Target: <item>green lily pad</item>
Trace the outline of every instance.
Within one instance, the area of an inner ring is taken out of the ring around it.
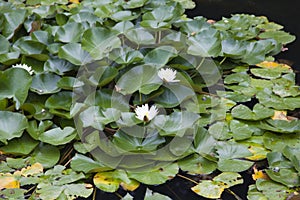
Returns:
[[[275,69],[259,68],[254,68],[250,69],[251,73],[256,76],[259,77],[266,79],[275,79],[281,77],[281,71],[273,70]]]
[[[300,122],[298,119],[287,121],[289,120],[279,120],[267,119],[269,120],[261,121],[259,126],[262,130],[263,129],[275,132],[284,133],[295,133],[300,131]]]
[[[82,48],[86,51],[95,59],[100,59],[106,56],[112,49],[120,47],[121,43],[120,39],[118,38],[116,33],[107,29],[100,27],[94,27],[85,31],[82,37]]]
[[[197,185],[191,188],[193,192],[194,192],[199,195],[207,198],[214,199],[220,198],[223,192],[226,188],[226,186],[221,183],[220,183],[213,181],[207,180],[203,180]]]
[[[22,137],[14,139],[8,142],[9,143],[5,146],[0,147],[0,150],[6,154],[23,155],[27,155],[37,146],[39,142],[33,139],[29,136],[27,134],[23,134]]]
[[[263,136],[263,140],[265,147],[274,151],[282,152],[285,147],[288,146],[298,148],[300,148],[300,143],[299,139],[300,135],[299,133],[291,134],[278,134],[270,132],[266,132]]]
[[[41,134],[40,133],[39,140],[41,140],[43,142],[48,143],[55,146],[65,144],[73,140],[76,136],[76,132],[74,128],[70,127],[65,127],[64,129],[56,128],[49,130]]]
[[[106,166],[105,166],[99,162],[97,162],[90,158],[86,156],[80,154],[76,154],[72,159],[71,164],[71,168],[76,171],[81,171],[85,173],[94,172],[98,172],[111,170],[112,169]]]
[[[226,140],[232,138],[232,134],[229,129],[228,124],[225,122],[217,122],[215,123],[209,127],[208,131],[210,135],[214,137],[214,139],[219,140]]]
[[[168,164],[164,166],[160,167],[154,168],[152,170],[144,172],[128,172],[128,177],[136,180],[140,182],[145,184],[149,184],[153,185],[156,184],[160,184],[164,183],[168,180],[174,177],[178,172],[179,168],[177,164],[175,163],[171,163],[173,164]]]
[[[65,43],[69,43],[73,42],[74,43],[79,42],[83,33],[83,29],[84,31],[82,24],[80,23],[71,22],[59,27],[55,35],[55,40],[58,41]]]
[[[274,115],[274,110],[267,108],[260,104],[256,104],[253,109],[253,111],[251,111],[248,107],[243,105],[239,105],[233,108],[231,113],[234,118],[242,119],[247,120],[259,120],[270,117]]]
[[[268,31],[264,32],[260,34],[259,35],[260,38],[273,38],[279,43],[286,44],[292,42],[296,39],[295,36],[291,35],[290,34],[283,31]]]
[[[46,144],[40,143],[38,147],[34,150],[32,154],[31,153],[30,162],[31,164],[38,163],[42,164],[44,168],[50,168],[52,167],[59,161],[60,157],[60,152],[58,148],[54,146]]]
[[[44,70],[49,72],[53,72],[59,75],[64,75],[65,73],[73,70],[76,69],[76,66],[75,66],[69,62],[65,60],[56,58],[50,58],[52,59],[48,59],[44,64]]]
[[[248,124],[238,120],[232,120],[230,123],[230,130],[232,131],[232,135],[235,140],[242,140],[247,139],[251,137],[254,131],[252,130],[251,129]]]
[[[161,67],[165,66],[171,58],[177,55],[177,51],[174,47],[170,46],[161,46],[152,50],[145,55],[144,59],[145,63],[149,64],[150,65],[154,65],[158,67],[158,68]]]
[[[249,161],[245,160],[233,159],[220,159],[218,162],[218,168],[220,171],[235,172],[241,172],[246,170],[250,168],[254,163],[254,162]]]
[[[24,115],[17,113],[6,111],[0,111],[0,119],[1,117],[0,124],[0,141],[6,143],[7,145],[7,140],[10,140],[17,137],[20,137],[25,129],[27,128],[28,124],[27,119]]]
[[[20,107],[25,101],[27,97],[29,88],[31,83],[32,79],[30,75],[26,70],[19,68],[11,68],[4,71],[0,71],[0,99],[7,98],[13,98],[13,99],[16,103],[16,109],[19,109]]]
[[[154,118],[153,121],[154,126],[159,130],[159,134],[162,136],[168,136],[166,135],[172,136],[170,135],[177,136],[182,136],[186,130],[186,129],[193,128],[196,122],[200,117],[200,116],[194,113],[186,112],[182,111],[184,112],[174,112],[171,114],[167,116],[163,115],[159,115]]]
[[[60,76],[50,73],[42,73],[34,76],[32,82],[30,90],[35,92],[39,94],[48,94],[57,93],[60,89],[57,85],[58,81],[60,80]]]
[[[84,51],[80,43],[69,43],[65,45],[64,45],[59,48],[58,53],[59,58],[64,59],[75,65],[82,65],[90,62],[92,59],[90,55],[87,51]]]
[[[158,76],[156,67],[155,67],[148,65],[139,65],[141,66],[134,67],[124,74],[122,76],[117,82],[117,87],[120,93],[124,94],[122,95],[131,94],[135,92],[135,91],[139,91],[144,94],[148,94],[158,89],[162,83],[162,82]],[[135,77],[135,81],[132,81],[132,77]]]
[[[179,160],[178,163],[181,170],[185,171],[190,174],[209,174],[213,172],[217,169],[217,163],[209,160],[197,154],[194,154],[186,158],[182,159]]]

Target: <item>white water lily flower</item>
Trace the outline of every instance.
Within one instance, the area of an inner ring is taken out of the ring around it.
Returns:
[[[135,108],[136,117],[141,120],[144,121],[148,122],[149,121],[155,117],[158,113],[158,110],[155,105],[151,106],[150,110],[148,104],[144,104],[146,105],[139,106],[137,106],[136,110]]]
[[[167,68],[165,69],[161,69],[158,71],[158,75],[163,81],[168,82],[179,82],[179,80],[175,80],[177,71],[175,70],[169,69],[171,68]]]
[[[30,75],[32,75],[34,71],[35,70],[31,70],[33,69],[29,66],[25,64],[18,64],[11,66],[14,68],[20,68],[24,69],[29,72]]]

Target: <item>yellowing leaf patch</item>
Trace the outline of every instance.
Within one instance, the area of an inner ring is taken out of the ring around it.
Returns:
[[[254,172],[252,175],[253,180],[262,179],[269,180],[269,179],[268,175],[261,170],[256,170],[258,169],[254,166],[253,168]]]
[[[36,174],[42,173],[43,171],[43,167],[40,163],[36,163],[32,165],[22,169],[21,171],[21,175],[26,177],[29,176]]]
[[[292,69],[289,65],[277,63],[277,62],[264,61],[258,64],[256,64],[256,66],[264,68],[268,68],[283,70],[292,70]]]
[[[14,176],[8,173],[6,174],[2,174],[1,172],[0,177],[0,190],[4,189],[15,188],[20,188],[20,184],[18,180],[16,180]]]

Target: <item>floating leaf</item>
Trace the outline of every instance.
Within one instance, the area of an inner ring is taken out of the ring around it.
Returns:
[[[210,29],[203,30],[202,32],[197,34],[194,36],[189,38],[187,42],[189,46],[187,52],[190,54],[199,56],[204,57],[215,57],[219,55],[221,51],[221,42],[219,36],[219,32],[214,29],[210,28]]]
[[[221,195],[226,188],[226,186],[220,183],[213,181],[207,180],[203,180],[197,185],[191,188],[192,190],[192,191],[201,196],[212,199],[216,199],[221,197]]]
[[[82,24],[73,22],[71,22],[59,27],[55,35],[55,40],[66,43],[75,43],[80,41],[82,33],[83,33],[83,28]]]
[[[281,77],[281,72],[274,69],[262,68],[264,69],[258,68],[253,68],[249,70],[251,71],[251,73],[256,76],[259,77],[266,79],[275,79]]]
[[[0,41],[1,45],[0,50],[0,54],[4,54],[9,52],[10,42],[2,35],[0,35]]]
[[[232,135],[235,140],[242,140],[247,139],[251,137],[254,131],[252,130],[251,129],[248,124],[241,121],[236,120],[232,120],[230,123],[230,130],[232,131]]]
[[[29,88],[31,83],[32,79],[30,75],[26,70],[19,68],[11,68],[9,69],[4,71],[0,71],[0,99],[7,98],[13,98],[13,99],[16,103],[16,108],[19,109],[20,107],[25,101],[27,97]]]
[[[273,116],[274,112],[272,109],[267,108],[260,104],[256,104],[253,109],[253,111],[251,111],[248,107],[243,105],[239,105],[233,108],[231,114],[232,112],[232,116],[239,119],[250,120],[259,120]]]
[[[56,58],[52,58],[47,60],[44,65],[44,70],[49,72],[53,72],[59,75],[64,75],[65,73],[75,69],[77,68],[72,64],[69,62],[65,60]]]
[[[117,37],[116,33],[107,29],[99,27],[94,27],[85,31],[83,35],[82,42],[82,48],[88,52],[95,59],[100,59],[106,56],[112,49],[117,48],[121,45],[120,39]]]
[[[300,130],[300,122],[298,119],[290,120],[291,121],[283,120],[277,120],[267,119],[269,120],[261,121],[259,127],[266,130],[283,133],[292,133],[299,132]]]
[[[8,145],[0,147],[0,151],[1,151],[5,154],[25,155],[27,155],[38,145],[38,141],[34,140],[29,136],[26,134],[25,133],[22,137],[14,139],[10,141],[9,141]]]
[[[59,58],[64,59],[75,65],[82,65],[88,63],[92,60],[89,53],[83,50],[81,44],[77,43],[69,43],[65,45],[64,45],[59,48],[58,54]]]
[[[7,111],[0,111],[0,141],[7,143],[6,141],[18,137],[20,137],[25,129],[27,128],[28,124],[27,120],[25,116],[21,114]]]
[[[119,92],[125,95],[134,93],[135,91],[139,91],[144,94],[148,94],[152,92],[153,91],[158,89],[162,83],[160,79],[157,74],[157,70],[155,67],[147,65],[141,65],[136,67],[135,67],[130,70],[124,74],[122,76],[118,81],[117,84],[117,88],[119,88]],[[135,77],[135,81],[132,81],[132,77]]]
[[[43,166],[39,163],[34,163],[34,164],[25,168],[22,168],[21,171],[21,175],[25,177],[26,177],[42,173],[43,171]]]
[[[134,29],[130,30],[125,33],[126,37],[131,41],[139,45],[143,44],[147,45],[148,44],[153,44],[155,43],[155,39],[153,35],[145,29],[141,28],[137,29]]]
[[[186,130],[186,129],[190,128],[194,128],[193,127],[195,123],[200,117],[200,116],[194,113],[186,112],[173,112],[172,114],[167,116],[163,115],[159,115],[157,116],[153,119],[153,123],[157,129],[158,129],[161,136],[171,135],[178,136],[182,136]]]
[[[114,192],[118,189],[120,184],[122,181],[122,176],[127,176],[124,174],[119,174],[120,172],[124,173],[123,171],[119,171],[115,170],[117,171],[100,172],[96,174],[95,175],[93,179],[95,186],[104,191],[109,192]]]
[[[3,17],[1,17],[3,21],[2,22],[2,28],[1,28],[3,36],[9,39],[14,35],[14,31],[24,22],[26,16],[26,12],[28,12],[24,9],[10,9],[10,12],[7,12],[3,13]]]
[[[32,82],[31,87],[30,89],[35,92],[39,94],[49,94],[58,92],[60,90],[57,84],[60,79],[60,77],[51,73],[42,73],[34,76]]]
[[[171,46],[161,46],[152,50],[145,55],[144,59],[145,63],[146,63],[150,65],[154,65],[158,67],[162,67],[165,66],[166,63],[168,63],[169,59],[177,55],[177,52],[175,48]]]
[[[83,171],[84,173],[93,172],[107,171],[111,169],[112,168],[107,167],[103,165],[99,162],[97,162],[90,158],[86,156],[80,154],[76,154],[72,159],[71,164],[71,168],[76,171]]]
[[[20,183],[14,176],[10,174],[6,174],[0,173],[0,190],[4,189],[13,188],[20,188]]]
[[[40,143],[39,145],[34,151],[31,155],[31,156],[30,160],[32,164],[37,163],[38,163],[42,164],[44,168],[48,168],[52,167],[57,163],[60,158],[60,152],[58,148],[54,146]]]
[[[70,127],[65,127],[64,129],[56,128],[49,130],[43,133],[39,136],[39,139],[43,142],[51,144],[56,146],[59,145],[65,144],[73,140],[76,136],[76,132],[74,128]]]
[[[278,63],[276,62],[264,61],[255,65],[263,68],[271,69],[275,69],[276,71],[289,72],[291,71],[291,67],[286,64]]]
[[[265,147],[274,151],[282,152],[284,148],[288,145],[288,146],[293,147],[299,148],[300,147],[300,143],[299,139],[300,135],[299,133],[291,134],[278,134],[270,132],[266,132],[263,136],[263,140]]]
[[[180,159],[178,163],[181,170],[186,171],[190,174],[209,174],[216,170],[217,168],[217,163],[209,160],[197,154],[193,154],[193,155],[188,157],[184,159]]]
[[[259,37],[264,39],[265,38],[273,38],[279,43],[285,44],[293,42],[296,39],[295,36],[291,35],[290,34],[283,31],[267,31],[265,32],[264,32],[260,34],[259,33]]]
[[[160,184],[164,183],[168,180],[172,178],[177,174],[179,169],[177,164],[175,163],[170,164],[165,166],[155,168],[150,171],[142,172],[135,172],[133,171],[128,173],[129,178],[132,178],[142,183],[147,184],[152,184],[150,185],[156,184]]]

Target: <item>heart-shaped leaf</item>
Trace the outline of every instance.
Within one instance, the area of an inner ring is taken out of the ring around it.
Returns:
[[[60,89],[57,85],[58,81],[60,80],[60,76],[50,73],[42,73],[34,76],[32,82],[30,90],[35,92],[39,94],[49,94],[58,92]]]
[[[25,101],[27,97],[29,88],[31,83],[32,79],[30,75],[26,70],[19,68],[11,68],[9,69],[4,71],[0,71],[0,99],[7,98],[13,98],[13,99],[16,103],[16,108],[19,109],[20,107]]]
[[[256,104],[253,109],[253,111],[251,111],[248,107],[243,105],[239,105],[233,108],[231,113],[234,118],[242,119],[247,120],[259,120],[270,117],[274,115],[274,110],[267,108],[260,104]]]
[[[112,49],[117,48],[121,45],[120,39],[118,38],[116,33],[104,28],[97,27],[93,27],[93,28],[86,30],[83,35],[82,42],[82,48],[88,52],[89,52],[91,56],[95,59],[100,59],[106,56]]]
[[[70,127],[66,127],[63,129],[59,128],[55,128],[47,131],[43,133],[39,136],[39,140],[40,140],[43,142],[48,143],[55,146],[65,144],[73,140],[76,136],[76,132],[74,128]]]
[[[17,113],[6,111],[0,111],[0,136],[0,140],[5,143],[8,143],[5,141],[21,136],[25,128],[26,129],[28,125],[27,119],[24,115]]]

